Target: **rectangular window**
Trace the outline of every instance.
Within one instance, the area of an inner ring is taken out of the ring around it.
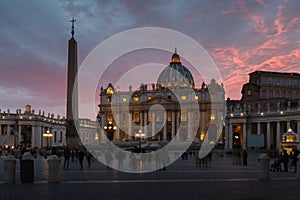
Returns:
[[[112,113],[108,113],[107,116],[107,121],[111,122],[113,120],[113,116]]]
[[[63,136],[63,132],[61,130],[60,135],[60,140],[62,143]]]
[[[140,112],[138,111],[134,111],[133,116],[133,121],[135,122],[139,122],[140,120]]]
[[[57,140],[57,131],[55,131],[54,134],[54,141],[56,144]]]
[[[167,112],[167,121],[170,122],[172,121],[172,112]]]
[[[139,96],[134,96],[133,99],[135,101],[139,101]]]
[[[126,102],[127,100],[126,96],[125,98],[124,96],[122,99],[123,102]]]
[[[151,122],[152,121],[152,117],[150,112],[148,112],[148,122]]]

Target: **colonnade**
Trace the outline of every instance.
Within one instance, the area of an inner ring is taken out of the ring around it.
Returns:
[[[278,121],[269,119],[268,121],[256,121],[253,118],[250,123],[244,118],[239,120],[235,119],[231,120],[228,120],[225,129],[225,149],[233,149],[233,145],[234,129],[233,131],[234,126],[241,126],[242,128],[241,134],[242,148],[247,150],[248,134],[255,134],[260,135],[263,134],[265,138],[264,141],[264,146],[267,150],[274,149],[280,150],[281,146],[282,136],[283,133],[287,132],[288,128],[292,128],[294,132],[296,132],[299,136],[300,130],[300,120],[293,120],[293,128],[290,120],[280,120]],[[262,128],[262,123],[265,123],[266,128],[263,132]],[[254,133],[252,130],[253,125],[256,126],[256,132]]]

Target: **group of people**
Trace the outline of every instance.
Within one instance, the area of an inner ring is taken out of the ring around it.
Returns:
[[[67,146],[64,151],[64,160],[63,169],[69,169],[69,165],[70,159],[71,157],[71,161],[74,162],[74,160],[78,158],[80,167],[80,169],[83,169],[83,165],[84,159],[85,156],[89,167],[91,166],[91,162],[92,156],[87,150],[86,152],[83,148],[75,149],[77,150],[72,150]]]
[[[294,150],[290,152],[290,156],[287,152],[287,150],[284,150],[281,156],[280,157],[281,160],[283,164],[283,169],[284,167],[283,171],[286,172],[290,171],[289,170],[289,163],[291,159],[290,169],[292,170],[293,167],[294,170],[292,171],[296,172],[297,170],[297,161],[299,154],[299,150],[297,149],[292,149]]]
[[[242,164],[246,166],[247,164],[248,166],[248,151],[247,153],[246,149],[241,150],[243,151],[238,150],[233,152],[228,153],[227,151],[226,155],[227,153],[227,157],[232,157],[232,164],[235,165],[240,165]]]

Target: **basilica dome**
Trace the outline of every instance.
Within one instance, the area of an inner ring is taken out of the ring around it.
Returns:
[[[174,87],[178,86],[185,87],[189,87],[194,88],[194,81],[193,77],[191,73],[186,67],[181,64],[179,55],[177,53],[176,48],[175,51],[173,55],[172,56],[170,64],[161,72],[156,83],[159,84],[163,87]]]

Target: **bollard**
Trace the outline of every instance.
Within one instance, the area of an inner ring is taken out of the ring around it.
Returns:
[[[4,183],[15,183],[16,177],[16,162],[15,158],[12,155],[8,156],[8,157],[4,159],[4,170],[3,179]]]
[[[296,178],[299,179],[300,179],[300,154],[297,158],[297,161],[296,166],[297,164],[296,168],[297,172],[296,173]]]
[[[47,162],[48,162],[48,182],[51,183],[56,183],[60,182],[60,162],[59,158],[55,155],[51,155],[53,156],[50,156]]]
[[[21,182],[24,183],[30,183],[34,181],[34,161],[30,153],[29,152],[25,152],[22,157],[21,161],[20,162],[20,174]]]
[[[270,160],[267,154],[261,154],[259,157],[259,166],[260,170],[258,171],[260,171],[259,176],[259,180],[269,180],[270,178]]]

